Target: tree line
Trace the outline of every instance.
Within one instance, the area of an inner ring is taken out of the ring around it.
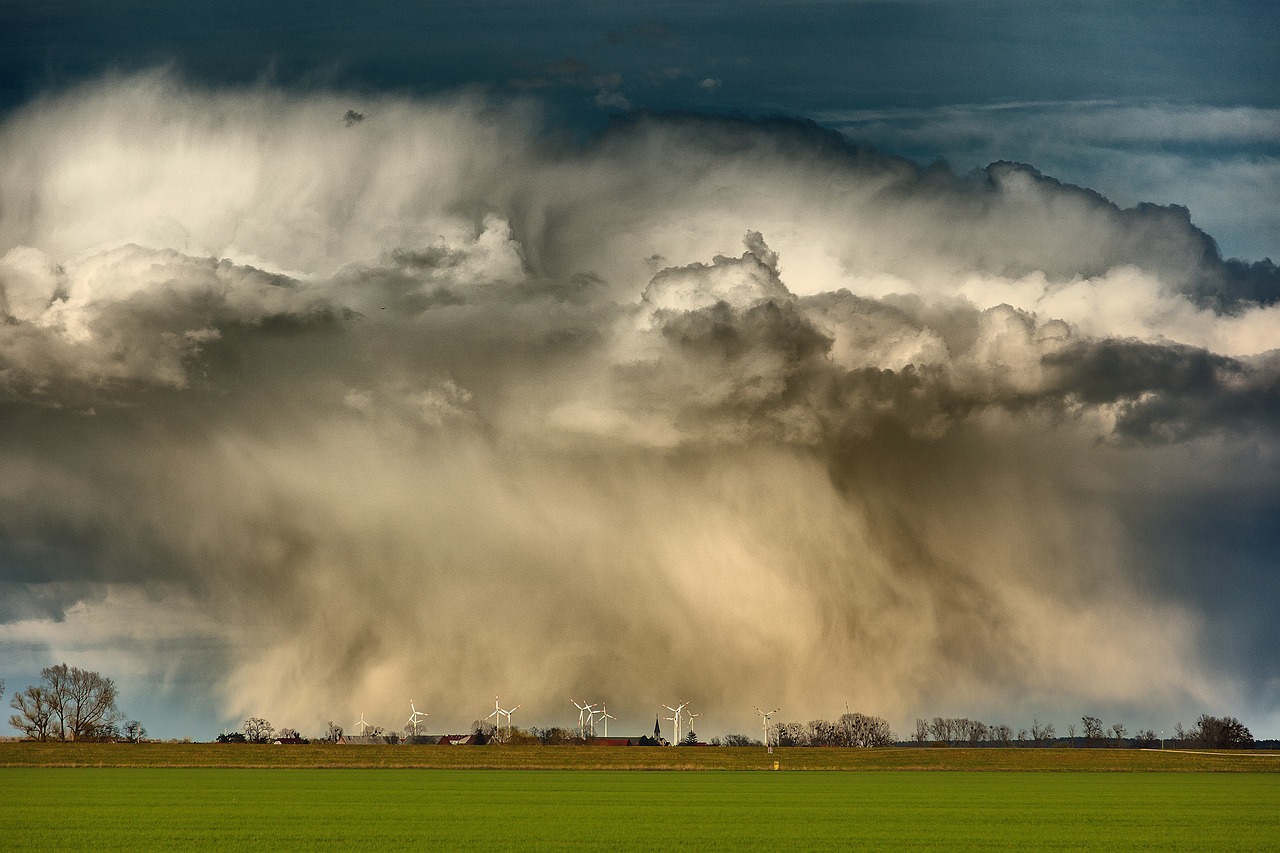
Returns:
[[[987,724],[974,719],[933,717],[931,721],[918,717],[912,740],[920,745],[980,746],[984,745],[1021,746],[1030,744],[1037,747],[1060,746],[1153,748],[1163,745],[1176,747],[1241,748],[1252,746],[1255,740],[1249,729],[1235,717],[1217,717],[1203,713],[1191,728],[1187,730],[1179,721],[1170,736],[1165,737],[1151,729],[1139,729],[1127,738],[1128,728],[1123,723],[1105,724],[1101,718],[1090,715],[1081,716],[1078,728],[1075,723],[1069,724],[1064,737],[1059,737],[1053,723],[1043,724],[1034,719],[1030,730],[1023,728],[1016,731],[1006,724]]]
[[[845,713],[834,721],[816,719],[806,723],[781,722],[770,727],[771,744],[783,747],[847,747],[860,748],[892,746],[896,739],[887,721],[882,718],[858,713]],[[744,736],[730,736],[735,742]]]

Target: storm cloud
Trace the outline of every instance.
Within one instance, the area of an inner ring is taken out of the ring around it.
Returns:
[[[1249,607],[1277,578],[1261,539],[1232,544],[1229,531],[1275,509],[1280,279],[1271,263],[1226,262],[1183,207],[1125,207],[1012,162],[962,176],[888,156],[801,121],[632,113],[585,143],[565,141],[529,101],[497,102],[470,95],[424,100],[193,89],[160,74],[103,82],[19,109],[0,127],[0,572],[0,643],[39,659],[78,655],[144,684],[200,683],[228,720],[251,713],[306,729],[359,715],[395,727],[410,695],[447,729],[481,716],[495,691],[522,703],[530,722],[565,722],[569,696],[603,697],[634,727],[678,695],[706,708],[712,730],[745,728],[754,704],[775,702],[797,718],[835,713],[844,702],[904,727],[909,717],[947,712],[1069,719],[1104,709],[1153,721],[1215,709],[1259,714],[1280,685],[1259,676],[1280,640]],[[1245,488],[1251,499],[1213,508],[1213,495]],[[1212,573],[1186,542],[1213,547]],[[1214,535],[1184,525],[1193,506]]]

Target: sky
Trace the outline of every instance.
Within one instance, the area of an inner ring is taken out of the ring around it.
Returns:
[[[706,735],[756,731],[755,705],[800,722],[854,710],[885,717],[903,738],[918,717],[968,716],[1019,727],[1091,716],[1161,732],[1204,713],[1237,715],[1260,737],[1280,737],[1276,555],[1280,531],[1280,178],[1280,26],[1268,3],[923,2],[442,4],[0,3],[0,674],[9,695],[61,661],[114,676],[124,710],[158,736],[207,739],[253,714],[318,735],[328,720],[402,727],[412,698],[439,730],[463,731],[500,696],[524,725],[573,725],[573,700],[607,702],[620,730],[649,731],[661,705],[690,700]]]

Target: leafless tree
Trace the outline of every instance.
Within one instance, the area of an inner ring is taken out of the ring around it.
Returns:
[[[929,741],[929,730],[928,721],[917,717],[914,739],[918,744],[923,745]]]
[[[147,732],[144,726],[137,720],[130,720],[123,724],[122,735],[125,740],[132,743],[140,743],[146,736]]]
[[[96,672],[61,664],[41,670],[42,685],[30,687],[25,691],[14,696],[11,705],[18,713],[11,718],[10,723],[29,737],[40,740],[84,740],[115,733],[122,716],[116,706],[117,692],[113,680]]]
[[[1083,732],[1087,746],[1092,746],[1094,741],[1102,740],[1104,736],[1104,731],[1101,719],[1096,717],[1086,715],[1081,718]]]
[[[1073,722],[1072,724],[1068,724],[1067,728],[1068,736],[1070,740],[1073,747],[1075,746],[1076,728]]]
[[[938,742],[948,743],[951,739],[951,720],[938,717],[934,717],[930,724],[930,728],[933,734],[934,740]]]
[[[332,743],[337,743],[343,737],[344,731],[342,726],[336,724],[332,721],[328,721],[327,728],[323,740]]]
[[[1116,747],[1123,747],[1123,737],[1127,727],[1119,722],[1110,727],[1115,739],[1115,743]]]
[[[19,713],[10,716],[9,724],[22,733],[25,738],[40,741],[57,740],[61,739],[52,705],[44,688],[37,686],[30,686],[12,697],[10,706]]]
[[[248,742],[255,743],[267,743],[271,740],[274,733],[274,727],[266,720],[259,717],[250,717],[243,722],[242,729]]]
[[[1032,737],[1037,746],[1045,746],[1055,737],[1055,728],[1053,724],[1047,724],[1041,725],[1037,719],[1033,719],[1033,723],[1031,731]]]
[[[989,732],[989,727],[980,721],[976,720],[964,720],[966,727],[964,731],[964,735],[971,745],[975,745],[987,739]]]

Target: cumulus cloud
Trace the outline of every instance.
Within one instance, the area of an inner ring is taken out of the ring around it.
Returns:
[[[949,105],[924,109],[863,110],[825,113],[820,118],[852,136],[928,161],[941,157],[963,171],[1000,159],[1021,159],[1061,178],[1090,174],[1093,187],[1125,206],[1145,201],[1189,206],[1194,221],[1221,241],[1229,254],[1249,258],[1280,257],[1275,235],[1280,232],[1280,110],[1244,106],[1106,101],[1068,101]]]
[[[902,725],[915,713],[1065,714],[1155,707],[1190,713],[1224,697],[1254,703],[1249,679],[1276,639],[1255,625],[1240,627],[1228,666],[1211,637],[1231,627],[1168,551],[1127,521],[1155,495],[1202,496],[1274,464],[1279,329],[1274,266],[1226,263],[1180,207],[1126,208],[1012,162],[964,178],[864,149],[807,123],[632,114],[580,147],[542,136],[530,107],[471,98],[359,104],[362,122],[338,122],[350,99],[274,92],[195,92],[161,76],[108,82],[28,106],[0,127],[0,309],[0,406],[9,428],[0,456],[0,556],[7,593],[0,642],[60,648],[50,624],[157,623],[181,634],[166,611],[205,613],[174,666],[207,667],[226,716],[254,713],[304,728],[364,711],[391,725],[410,694],[447,727],[467,725],[496,691],[517,697],[536,722],[563,722],[567,695],[605,697],[634,726],[681,693],[716,715],[723,730],[747,725],[752,704],[776,701],[798,717],[834,713],[845,701]],[[1245,559],[1234,580],[1273,584]],[[126,645],[123,633],[101,630],[103,646]]]

